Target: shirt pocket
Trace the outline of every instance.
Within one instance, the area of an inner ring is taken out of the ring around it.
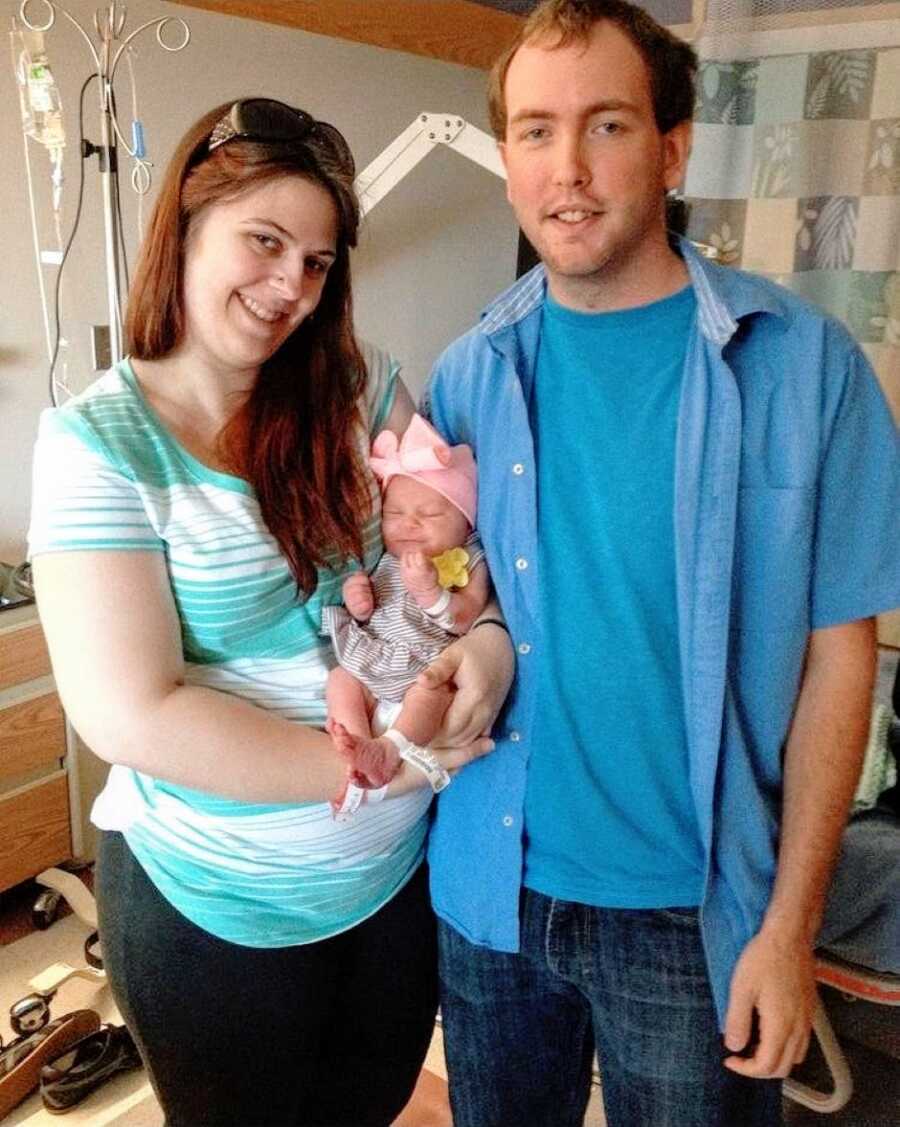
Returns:
[[[744,486],[738,493],[732,599],[731,629],[751,633],[809,631],[810,585],[814,539],[815,490],[809,487]]]

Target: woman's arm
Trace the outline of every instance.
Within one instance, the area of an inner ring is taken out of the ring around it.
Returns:
[[[344,768],[325,733],[286,720],[227,693],[186,684],[179,623],[161,554],[150,552],[80,551],[40,554],[32,564],[37,601],[62,702],[76,730],[95,753],[108,762],[119,763],[173,783],[248,802],[325,801],[343,786]],[[392,783],[391,795],[422,785],[421,773],[412,770]],[[488,749],[484,740],[461,751],[461,759],[444,765],[458,767]]]
[[[227,693],[185,684],[180,628],[161,554],[148,552],[82,551],[39,555],[33,562],[36,597],[62,702],[77,732],[99,757],[174,783],[246,801],[296,801],[325,799],[336,792],[344,774],[327,737],[315,729],[290,722]]]

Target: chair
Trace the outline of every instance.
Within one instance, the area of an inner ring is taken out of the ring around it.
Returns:
[[[817,1112],[825,1114],[837,1112],[847,1104],[853,1093],[853,1081],[846,1058],[838,1042],[826,1010],[819,996],[813,1021],[813,1034],[817,1039],[833,1084],[831,1092],[821,1091],[803,1082],[790,1077],[783,1082],[783,1093],[794,1101]],[[900,976],[876,972],[861,966],[845,962],[823,951],[818,953],[816,961],[816,982],[835,988],[846,996],[862,999],[873,1003],[891,1006],[900,1005]]]

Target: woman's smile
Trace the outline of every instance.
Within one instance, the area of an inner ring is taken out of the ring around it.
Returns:
[[[267,306],[250,296],[238,291],[238,298],[246,309],[259,320],[270,324],[283,320],[287,315],[287,310]]]

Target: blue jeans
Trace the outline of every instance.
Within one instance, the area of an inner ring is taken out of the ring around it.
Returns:
[[[511,955],[471,944],[446,923],[439,922],[441,1002],[454,1127],[581,1127],[588,1101],[594,1048],[599,1058],[608,1127],[772,1127],[781,1123],[780,1081],[753,1081],[740,1077],[721,1066],[725,1051],[717,1025],[695,909],[626,910],[597,908],[553,899],[527,889],[522,892],[521,953]]]

